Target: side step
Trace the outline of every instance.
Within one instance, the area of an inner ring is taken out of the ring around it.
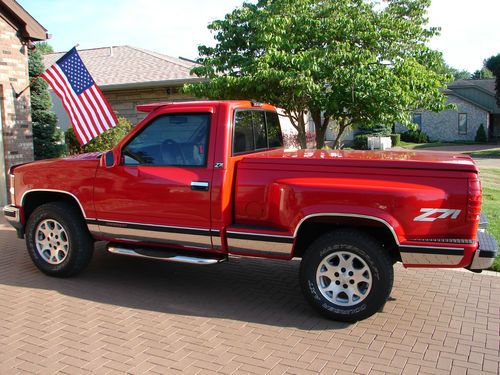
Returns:
[[[168,249],[147,248],[137,247],[130,247],[114,244],[109,244],[107,248],[108,252],[115,254],[125,255],[144,258],[173,262],[201,265],[207,265],[219,263],[226,261],[228,259],[222,255],[218,256],[217,254],[205,254],[182,252],[184,253],[178,253]]]

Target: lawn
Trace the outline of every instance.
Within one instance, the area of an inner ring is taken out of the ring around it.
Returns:
[[[469,145],[475,144],[477,143],[472,141],[442,142],[418,143],[416,143],[400,141],[400,142],[397,147],[402,147],[408,149],[422,149],[429,148],[446,146],[450,146]]]
[[[500,240],[500,168],[482,168],[480,173],[483,189],[483,204],[482,211],[487,215],[489,223],[487,231],[491,234],[498,240]],[[494,270],[500,272],[500,255],[498,255],[492,267]]]
[[[477,151],[469,152],[465,153],[473,157],[488,158],[500,158],[500,148],[492,148],[492,149]]]

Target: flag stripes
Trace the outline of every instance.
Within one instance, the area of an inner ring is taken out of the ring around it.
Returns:
[[[41,77],[47,81],[54,91],[61,99],[65,109],[68,113],[74,128],[76,137],[82,146],[100,134],[116,125],[118,121],[109,104],[95,83],[85,67],[78,54],[76,49],[72,49],[42,74]]]

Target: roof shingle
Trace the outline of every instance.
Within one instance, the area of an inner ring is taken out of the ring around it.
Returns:
[[[197,64],[187,60],[172,57],[151,51],[128,46],[115,46],[99,48],[77,50],[94,80],[100,87],[146,83],[162,82],[170,80],[180,82],[184,81],[199,80],[196,76],[190,74],[190,70]],[[44,55],[44,64],[47,69],[54,63],[66,52],[55,53]]]
[[[455,87],[461,87],[468,86],[472,87],[476,86],[481,88],[489,92],[490,94],[495,95],[495,79],[459,79],[449,84],[447,88],[452,89]]]

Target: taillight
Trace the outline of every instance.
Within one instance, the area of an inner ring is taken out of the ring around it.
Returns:
[[[10,200],[10,204],[15,205],[15,189],[14,185],[15,179],[14,174],[9,174],[9,190]]]
[[[472,222],[478,222],[481,211],[482,193],[481,185],[480,180],[476,177],[468,180],[468,193],[467,216],[467,221]]]

